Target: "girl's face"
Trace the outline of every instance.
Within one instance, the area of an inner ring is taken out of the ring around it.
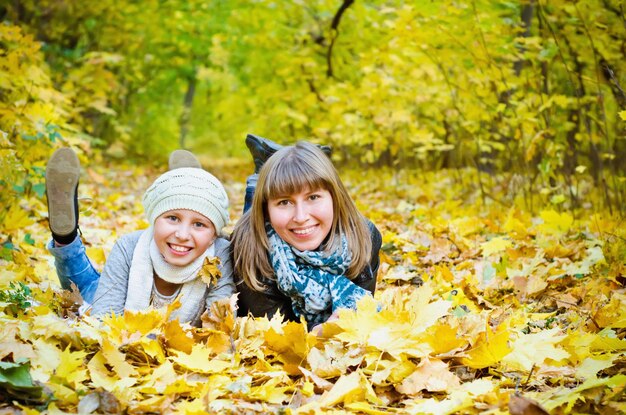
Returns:
[[[332,227],[334,217],[332,196],[329,191],[322,189],[312,191],[307,189],[301,192],[269,200],[267,205],[270,223],[281,239],[293,247],[301,251],[314,250],[318,248],[328,235]]]
[[[194,211],[183,209],[178,209],[165,212],[156,219],[154,225],[154,239],[158,249],[167,263],[177,266],[185,266],[191,263],[206,251],[211,246],[215,239],[216,235],[216,231],[212,222],[203,215]]]

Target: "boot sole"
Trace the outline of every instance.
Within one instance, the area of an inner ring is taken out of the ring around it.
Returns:
[[[187,167],[192,168],[201,168],[201,164],[194,154],[186,150],[174,150],[171,154],[169,158],[168,166],[169,170],[174,170],[174,169]]]
[[[46,190],[48,201],[49,225],[52,232],[57,235],[68,235],[76,229],[77,225],[77,219],[75,209],[76,192],[80,174],[80,163],[75,153],[70,148],[61,148],[54,153],[48,162],[46,169]]]

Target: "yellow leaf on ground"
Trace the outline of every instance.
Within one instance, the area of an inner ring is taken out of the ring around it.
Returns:
[[[109,340],[105,338],[102,343],[102,355],[106,358],[107,364],[111,366],[119,378],[123,378],[136,376],[136,369],[126,361],[126,355],[118,350],[118,348]]]
[[[570,356],[570,354],[557,345],[562,340],[567,336],[563,335],[557,335],[560,331],[559,327],[553,329],[545,330],[535,333],[525,334],[521,334],[511,343],[512,352],[503,358],[503,363],[515,369],[520,370],[530,371],[534,365],[543,365],[546,359],[551,359],[557,362]]]
[[[342,375],[337,381],[333,387],[329,392],[325,392],[319,403],[323,406],[328,407],[347,400],[353,402],[365,400],[361,382],[361,375],[358,370],[347,375]]]
[[[171,320],[164,324],[163,333],[164,340],[167,346],[188,354],[191,353],[195,341],[191,335],[181,327],[179,320]]]
[[[543,219],[543,223],[537,226],[539,230],[552,235],[560,236],[566,233],[571,227],[573,223],[573,216],[566,212],[560,214],[553,210],[545,210],[540,213],[540,217]]]
[[[495,237],[481,245],[481,249],[483,254],[483,256],[487,257],[496,253],[499,253],[504,251],[508,248],[512,246],[512,242],[504,236],[498,236],[500,237]]]
[[[461,359],[462,364],[466,365],[472,368],[478,369],[498,364],[502,358],[511,352],[511,348],[508,345],[510,334],[509,330],[503,323],[493,332],[488,326],[485,332],[480,333],[472,348],[465,354],[468,356]]]
[[[618,357],[617,355],[604,355],[606,356],[589,357],[582,361],[576,370],[576,376],[583,379],[587,379],[596,378],[598,373],[599,372],[612,366],[613,366],[614,362]]]
[[[293,322],[288,322],[283,328],[282,332],[278,332],[271,327],[265,334],[265,341],[269,349],[275,352],[277,359],[284,363],[284,370],[291,375],[295,375],[300,373],[298,366],[302,365],[306,358],[312,345],[316,343],[316,336],[308,332],[305,324]]]
[[[88,378],[87,371],[84,367],[84,360],[87,354],[86,352],[82,351],[71,352],[69,346],[59,354],[60,359],[59,364],[56,369],[54,376],[63,381],[64,384],[69,386],[75,388],[81,383]]]
[[[434,354],[440,354],[449,352],[454,349],[464,346],[467,342],[466,339],[458,337],[458,327],[453,327],[448,324],[437,324],[428,328],[426,339],[433,349]]]
[[[87,366],[91,380],[95,387],[114,392],[119,397],[126,396],[129,401],[134,393],[129,388],[137,383],[137,378],[130,377],[126,378],[121,378],[110,373],[110,372],[106,365],[106,360],[102,352],[98,352],[89,362]]]
[[[34,223],[27,212],[18,205],[12,205],[6,214],[3,219],[3,227],[5,232],[9,232],[19,230],[29,226]]]
[[[104,251],[101,247],[87,247],[86,249],[86,253],[89,259],[98,267],[102,267],[105,263],[106,259]]]
[[[418,366],[414,373],[402,381],[400,385],[395,388],[398,392],[412,396],[416,396],[423,390],[431,392],[437,392],[446,391],[452,388],[459,386],[460,380],[456,375],[450,372],[447,364],[440,360],[436,359],[423,359]]]
[[[204,373],[220,373],[229,368],[232,367],[232,362],[222,360],[215,358],[212,350],[208,348],[203,344],[195,344],[192,349],[192,352],[188,354],[181,352],[174,351],[175,355],[170,357],[172,361],[189,370]]]

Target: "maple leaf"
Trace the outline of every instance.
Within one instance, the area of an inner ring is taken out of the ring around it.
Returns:
[[[553,210],[545,210],[539,213],[543,223],[537,226],[538,229],[548,234],[560,236],[569,231],[573,223],[573,217],[567,212],[560,214]]]
[[[508,248],[512,246],[512,242],[505,237],[499,236],[500,237],[495,237],[486,242],[481,245],[481,249],[484,256],[487,257],[492,255],[496,253],[499,253],[504,251]]]
[[[626,383],[626,375],[621,374],[612,377],[604,378],[592,378],[587,380],[582,384],[572,389],[564,388],[548,391],[542,394],[543,399],[541,401],[546,410],[550,411],[561,406],[568,403],[568,407],[572,407],[579,399],[585,399],[584,393],[589,390],[603,386],[613,388],[620,387],[623,391],[623,387]]]
[[[495,365],[499,363],[503,357],[509,354],[512,350],[508,345],[510,334],[509,329],[503,323],[493,332],[488,326],[484,332],[480,333],[472,348],[464,354],[467,356],[461,359],[462,364],[477,369]]]
[[[202,315],[202,327],[211,329],[220,330],[228,334],[232,333],[234,329],[236,316],[237,316],[237,304],[238,292],[230,297],[221,299],[213,302],[208,310]]]
[[[191,353],[194,342],[193,336],[182,328],[180,322],[177,320],[170,320],[164,324],[162,331],[163,338],[167,347],[187,353]]]
[[[220,262],[221,262],[219,257],[206,257],[200,270],[197,275],[208,285],[215,285],[222,274],[219,268]]]
[[[364,351],[360,348],[354,348],[346,349],[341,342],[330,340],[324,344],[323,351],[316,347],[311,348],[306,357],[306,359],[312,371],[317,375],[323,378],[330,378],[339,376],[347,371],[349,367],[355,367],[360,365],[364,357]]]
[[[55,370],[54,377],[59,380],[59,382],[72,388],[76,388],[81,383],[88,378],[86,370],[82,368],[87,353],[83,351],[72,352],[68,346],[59,354],[59,363]]]
[[[123,315],[119,316],[112,314],[108,315],[103,318],[103,324],[109,328],[112,335],[123,343],[128,341],[132,335],[137,334],[140,336],[145,335],[158,328],[164,323],[164,314],[163,310],[153,309],[149,309],[144,311],[125,311]]]
[[[277,377],[268,379],[268,381],[258,386],[252,386],[248,396],[252,398],[273,404],[279,404],[289,400],[289,396],[285,393],[292,388],[285,386],[278,386],[284,381]]]
[[[18,205],[12,205],[9,210],[5,215],[3,219],[3,227],[5,232],[10,232],[19,230],[24,228],[32,224],[33,222],[28,213],[22,208]]]
[[[390,384],[398,384],[414,372],[417,366],[410,360],[405,359],[401,360],[391,360],[383,358],[383,354],[374,357],[371,353],[368,357],[369,365],[364,369],[364,373],[369,374],[371,382],[375,385],[386,386]]]
[[[600,332],[596,335],[592,335],[592,341],[590,345],[590,349],[594,351],[609,351],[626,350],[626,339],[620,339],[614,330],[606,328]]]
[[[549,413],[533,400],[523,396],[520,394],[513,394],[510,398],[508,406],[511,415],[549,415]]]
[[[405,378],[399,386],[395,386],[398,392],[412,396],[416,396],[420,391],[425,390],[432,392],[445,391],[460,385],[460,380],[457,376],[450,372],[447,364],[440,360],[436,359],[427,359],[422,360],[413,373],[409,377]]]
[[[391,292],[392,299],[382,299],[389,305],[379,311],[379,303],[371,297],[365,297],[358,302],[356,311],[348,310],[340,310],[339,319],[332,323],[326,323],[335,325],[342,330],[333,336],[350,344],[367,345],[389,353],[399,359],[402,353],[417,357],[427,356],[432,350],[422,333],[440,318],[448,313],[451,303],[441,300],[430,302],[434,289],[430,284],[426,284],[416,290],[412,290],[408,297],[403,297],[400,291]]]
[[[566,337],[565,335],[557,335],[560,331],[559,327],[554,329],[544,330],[536,333],[524,334],[519,334],[517,338],[513,340],[511,345],[512,351],[503,358],[503,362],[513,368],[528,371],[530,371],[534,365],[541,366],[547,358],[556,361],[567,358],[570,354],[556,345]]]
[[[11,354],[14,360],[21,358],[36,358],[36,353],[33,346],[23,343],[19,338],[19,320],[14,320],[12,321],[2,321],[2,330],[0,330],[0,360]]]
[[[114,392],[120,397],[125,396],[125,400],[130,400],[133,396],[133,391],[129,388],[137,383],[137,378],[131,377],[125,378],[121,378],[114,373],[110,372],[106,365],[107,361],[102,352],[98,352],[92,357],[87,365],[91,381],[95,387],[102,388],[106,390]]]
[[[288,322],[280,331],[276,331],[274,328],[270,328],[264,335],[265,343],[270,350],[276,352],[276,358],[284,364],[284,369],[287,373],[295,375],[300,373],[298,368],[306,358],[311,348],[317,341],[316,336],[308,332],[305,323]]]
[[[594,319],[601,327],[622,328],[626,328],[626,295],[615,292],[608,304],[604,306],[595,314]]]
[[[107,364],[111,366],[117,375],[121,378],[132,377],[137,375],[135,368],[127,362],[125,354],[119,351],[117,347],[109,340],[105,338],[102,343],[102,347],[101,351],[107,362]]]
[[[576,370],[576,375],[581,378],[586,379],[597,378],[597,373],[614,365],[614,361],[618,358],[618,355],[605,355],[603,356],[593,357],[589,357],[583,360]]]
[[[459,331],[458,325],[446,324],[437,324],[428,328],[425,339],[430,345],[434,354],[443,354],[466,345],[467,341],[459,336],[458,329]]]
[[[214,357],[214,352],[203,344],[195,344],[190,354],[178,351],[173,351],[174,355],[170,357],[171,360],[181,366],[189,370],[201,373],[219,373],[233,366],[233,362],[217,359],[219,358]]]
[[[372,389],[371,385],[361,371],[358,370],[347,375],[342,375],[336,382],[330,391],[325,392],[317,403],[323,407],[329,407],[341,402],[349,403],[367,400],[374,403],[379,403],[380,401],[376,396]],[[300,408],[302,411],[306,411],[306,405]]]

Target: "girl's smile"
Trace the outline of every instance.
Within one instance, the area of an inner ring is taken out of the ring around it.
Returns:
[[[160,253],[162,254],[166,262],[172,265],[181,266],[185,266],[191,263],[206,251],[211,245],[215,239],[216,235],[216,231],[212,222],[202,214],[186,209],[177,209],[165,212],[156,219],[154,226],[154,240]]]

